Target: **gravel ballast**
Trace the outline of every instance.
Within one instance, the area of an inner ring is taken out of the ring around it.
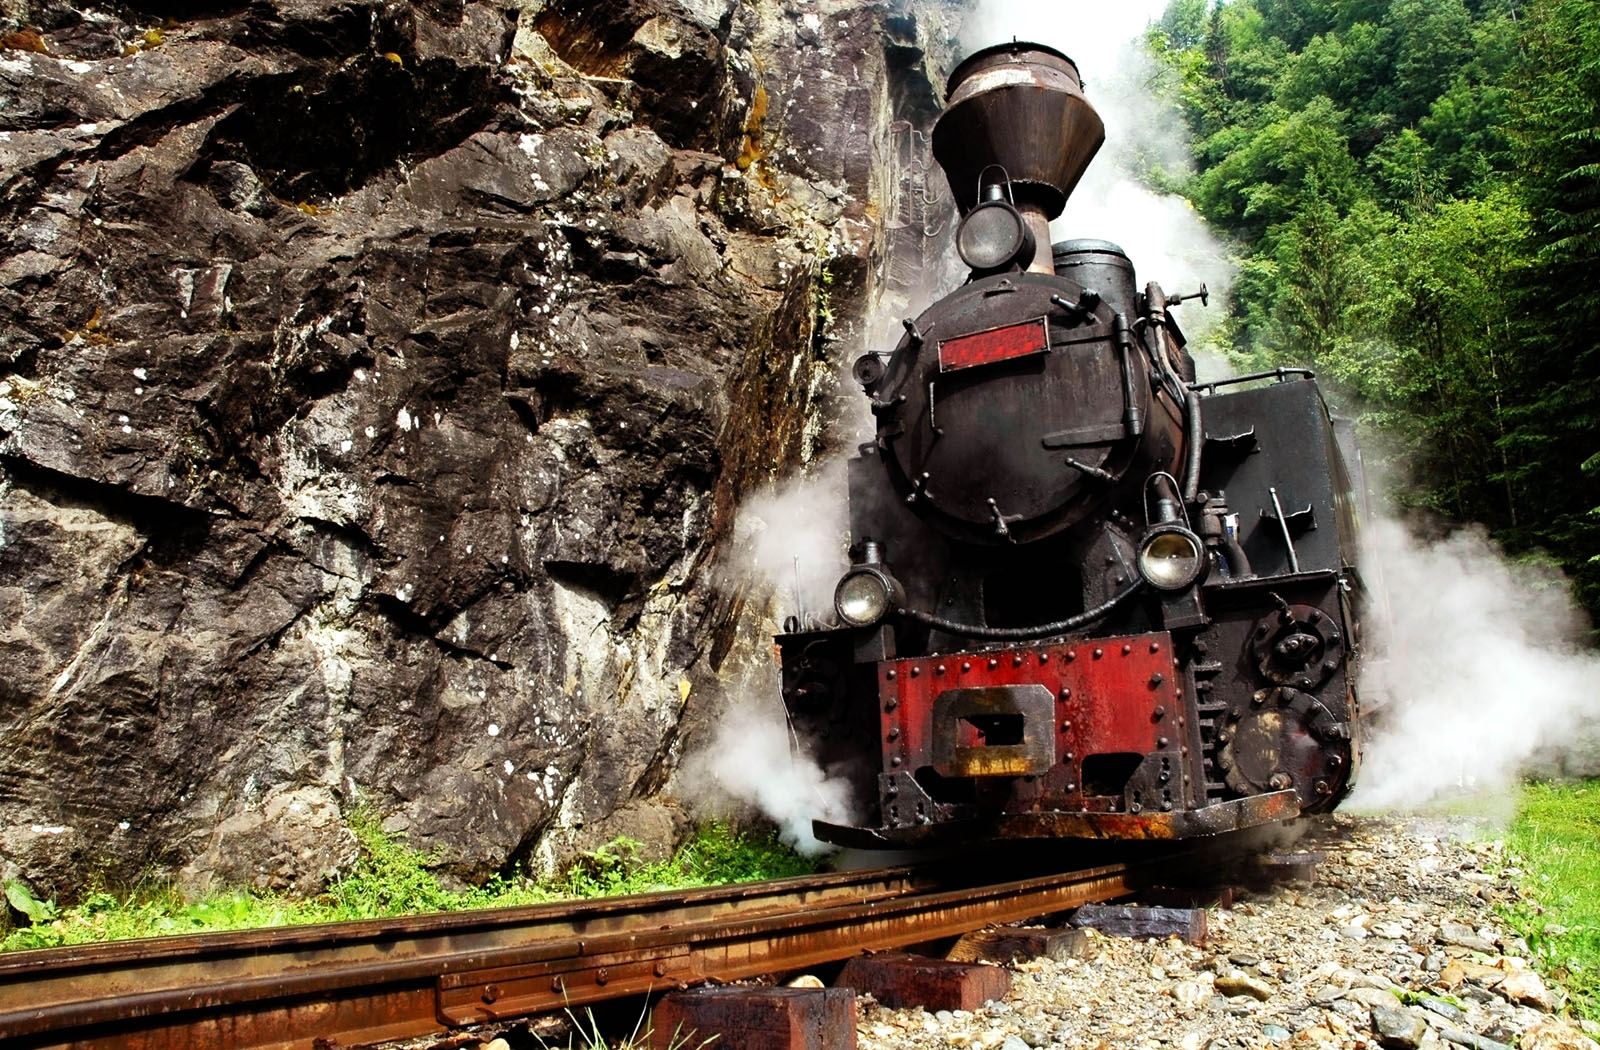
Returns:
[[[1481,837],[1470,823],[1356,818],[1341,813],[1313,823],[1296,847],[1323,853],[1315,884],[1283,884],[1241,894],[1232,908],[1211,911],[1207,944],[1112,938],[1091,931],[1085,958],[1017,962],[1010,997],[975,1011],[892,1010],[863,998],[858,1032],[860,1050],[971,1048],[975,1050],[1165,1050],[1386,1049],[1396,1050],[1600,1050],[1573,1020],[1558,1017],[1564,998],[1529,967],[1526,945],[1498,920],[1493,906],[1514,899],[1519,872],[1503,863],[1500,843]]]

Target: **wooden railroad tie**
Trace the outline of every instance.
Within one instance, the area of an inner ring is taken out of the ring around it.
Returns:
[[[754,986],[700,987],[666,995],[656,1004],[651,1017],[651,1050],[700,1046],[712,1038],[717,1050],[856,1050],[856,993],[848,988],[801,988]]]
[[[1074,913],[1071,921],[1076,926],[1094,929],[1107,935],[1142,939],[1176,937],[1196,946],[1204,944],[1208,935],[1206,911],[1196,908],[1084,905]]]
[[[929,1011],[946,1010],[975,1010],[987,1002],[1004,999],[1010,990],[1011,976],[1009,971],[997,966],[922,957],[899,953],[855,957],[847,962],[837,981],[838,985],[854,989],[857,993],[870,994],[878,1002],[891,1008],[923,1007]]]

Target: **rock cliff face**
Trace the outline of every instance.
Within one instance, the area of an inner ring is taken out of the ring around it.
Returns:
[[[457,878],[476,881],[529,857],[549,864],[623,830],[669,841],[683,820],[658,794],[690,737],[721,705],[726,663],[763,630],[753,603],[710,581],[742,494],[820,454],[838,371],[871,307],[894,292],[888,257],[923,234],[882,220],[905,213],[902,124],[929,118],[954,16],[837,0],[534,0],[519,11],[490,0],[258,0],[241,6],[5,0],[0,72],[0,872],[49,895],[150,872],[311,892],[353,856],[347,810],[365,804]]]

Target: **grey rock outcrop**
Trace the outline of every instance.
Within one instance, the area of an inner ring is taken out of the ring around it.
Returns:
[[[0,830],[0,871],[47,895],[148,872],[311,892],[354,857],[346,812],[365,804],[457,879],[476,881],[527,858],[549,865],[619,829],[681,835],[684,819],[670,801],[653,802],[685,747],[723,701],[725,664],[761,641],[761,609],[709,581],[742,494],[822,453],[841,357],[887,284],[895,120],[926,121],[950,26],[877,4],[635,0],[620,3],[304,0],[222,7],[194,0],[171,21],[131,5],[8,5],[0,62]]]

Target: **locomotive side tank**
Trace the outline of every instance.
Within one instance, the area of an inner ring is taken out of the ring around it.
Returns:
[[[1013,43],[975,53],[955,70],[932,143],[962,214],[955,240],[970,279],[911,320],[892,353],[866,353],[853,368],[876,418],[876,436],[848,464],[852,564],[836,588],[834,623],[796,625],[778,639],[789,718],[823,763],[853,783],[861,821],[816,826],[819,838],[847,845],[903,845],[949,836],[1173,838],[1224,831],[1332,807],[1350,788],[1359,751],[1357,704],[1352,684],[1355,514],[1345,461],[1313,377],[1297,369],[1199,387],[1172,308],[1187,298],[1137,283],[1132,262],[1114,243],[1082,239],[1048,246],[1048,229],[1103,140],[1103,128],[1068,57],[1041,45]]]

